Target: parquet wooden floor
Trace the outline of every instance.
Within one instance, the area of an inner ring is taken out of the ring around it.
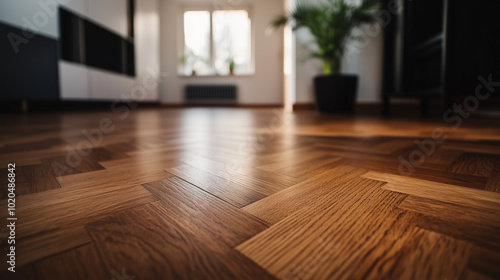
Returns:
[[[438,120],[408,119],[404,120],[358,117],[320,116],[313,112],[291,114],[271,109],[157,109],[135,109],[128,114],[104,112],[46,113],[0,116],[0,177],[2,182],[0,206],[0,256],[0,279],[322,279],[500,279],[500,128],[497,120],[468,119],[459,129]],[[7,166],[16,163],[16,273],[7,271],[8,235]]]

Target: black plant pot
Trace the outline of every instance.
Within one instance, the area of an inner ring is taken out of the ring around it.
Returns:
[[[317,108],[320,113],[352,113],[354,109],[354,103],[356,98],[358,79],[358,75],[331,75],[327,76],[318,76],[314,79],[316,102]]]

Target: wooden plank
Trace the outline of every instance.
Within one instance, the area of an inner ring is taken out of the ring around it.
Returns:
[[[50,256],[87,244],[91,242],[90,238],[82,225],[60,225],[56,227],[50,226],[38,229],[32,229],[31,232],[36,232],[28,236],[21,231],[26,229],[21,223],[17,223],[16,230],[16,267],[21,267]],[[10,247],[7,243],[0,244],[0,250],[3,252],[7,252]],[[9,265],[5,262],[0,262],[0,270],[6,270]]]
[[[454,143],[450,142],[445,144],[447,145],[443,145],[442,149],[448,149],[461,151],[471,153],[489,154],[500,155],[500,147],[496,145],[489,145],[482,143]]]
[[[104,170],[105,168],[96,161],[91,160],[87,157],[81,157],[78,161],[72,162],[68,162],[65,156],[60,156],[58,157],[54,157],[41,159],[42,162],[47,163],[47,165],[51,166],[52,172],[57,177],[66,176],[76,174],[85,173],[93,171]]]
[[[128,158],[125,154],[111,151],[105,148],[99,147],[95,147],[88,151],[80,150],[75,150],[72,153],[68,152],[62,156],[43,158],[40,160],[43,162],[47,162],[51,167],[54,174],[58,177],[65,175],[69,175],[94,171],[105,169],[99,162],[104,161],[114,160]]]
[[[494,165],[491,174],[490,172],[490,177],[489,177],[484,189],[488,191],[497,192],[497,193],[500,192],[500,163]]]
[[[37,164],[39,165],[20,166],[16,166],[15,172],[16,176],[16,195],[20,196],[62,188],[58,182],[54,177],[48,164]],[[6,168],[0,170],[0,182],[4,183],[8,183],[8,173]],[[4,199],[7,198],[8,192],[7,187],[2,187],[0,190],[0,199]]]
[[[129,187],[149,182],[160,180],[171,175],[162,169],[162,167],[169,166],[174,164],[169,162],[168,164],[162,164],[156,165],[156,163],[152,164],[152,166],[133,167],[127,168],[109,169],[85,173],[59,177],[57,179],[63,188],[78,188],[82,189],[87,188],[89,189],[94,188],[107,188],[116,186]]]
[[[16,238],[19,242],[17,249],[20,256],[19,263],[24,264],[76,247],[89,242],[87,235],[83,227],[84,224],[117,211],[121,211],[149,203],[158,199],[140,185],[134,187],[124,188],[117,191],[65,202],[51,204],[46,201],[40,201],[41,207],[36,201],[31,205],[26,206],[22,204],[18,204],[16,211],[16,216],[21,218],[22,220],[16,224]],[[4,213],[2,213],[2,220],[6,218]],[[7,229],[0,231],[6,233]]]
[[[448,166],[448,170],[455,173],[471,175],[489,177],[490,173],[491,173],[495,163],[500,163],[500,157],[498,156],[494,157],[490,155],[468,153],[464,153],[454,161]]]
[[[41,164],[42,163],[41,159],[44,158],[51,157],[64,156],[68,153],[64,147],[53,147],[53,148],[41,150],[31,151],[26,151],[13,153],[6,155],[2,155],[0,158],[0,166],[2,167],[6,166],[10,163],[16,162],[16,167]]]
[[[500,279],[500,266],[498,265],[500,262],[500,250],[492,250],[491,248],[487,248],[476,246],[472,246],[471,251],[471,255],[469,259],[468,266],[469,269],[492,279]]]
[[[333,168],[339,165],[339,161],[342,158],[326,155],[322,155],[306,160],[292,161],[276,163],[272,165],[275,173],[283,175],[290,176],[296,178],[308,178],[315,175],[320,174]],[[266,170],[270,165],[267,165],[259,167],[261,169]]]
[[[66,144],[66,141],[58,138],[52,138],[50,139],[39,139],[34,141],[18,143],[13,143],[0,147],[0,154],[7,154],[23,152],[28,151],[32,151],[48,149],[52,148],[54,146]]]
[[[408,156],[415,149],[414,140],[430,137],[433,129],[443,125],[437,121],[376,119],[326,116],[303,112],[276,127],[273,121],[290,115],[278,110],[188,109],[132,109],[123,120],[123,112],[56,112],[40,114],[0,115],[0,123],[14,124],[0,132],[0,168],[5,169],[6,163],[14,161],[18,167],[17,199],[19,272],[19,279],[121,279],[123,267],[128,275],[146,279],[181,278],[276,278],[264,269],[270,267],[284,278],[323,279],[480,278],[498,279],[498,211],[500,131],[497,120],[469,120],[458,129],[444,126],[448,139],[404,180],[376,182],[362,178],[363,173],[370,171],[400,175],[398,155]],[[103,118],[112,119],[116,129],[93,146],[93,152],[71,173],[56,179],[50,167],[50,161],[64,163],[68,147],[75,148],[86,137],[81,130],[95,130]],[[254,248],[245,248],[263,262],[263,268],[234,248],[254,241]],[[181,179],[166,171],[187,165],[188,169]],[[98,244],[94,244],[83,226],[89,223]],[[151,183],[167,178],[173,178],[166,184]],[[6,199],[0,201],[0,209],[7,209]],[[0,181],[5,181],[5,170],[0,170]],[[0,272],[1,280],[13,277]],[[210,194],[210,190],[227,200],[222,200]],[[89,274],[98,263],[95,275]],[[196,181],[197,187],[185,181]],[[232,206],[228,199],[238,200]]]
[[[122,211],[126,209],[146,204],[158,199],[141,186],[135,186],[133,187],[123,188],[118,191],[106,193],[71,201],[48,205],[48,202],[40,202],[45,206],[41,208],[36,205],[32,205],[25,207],[19,204],[16,209],[16,215],[22,218],[23,222],[18,225],[17,237],[26,237],[40,232],[46,230],[69,227],[71,225],[81,225],[94,219],[107,215],[115,211]],[[6,218],[7,213],[1,213],[1,218]],[[78,211],[71,211],[71,209],[78,209]],[[57,213],[57,215],[51,215],[51,213]],[[34,212],[32,209],[38,209]],[[46,217],[41,220],[40,217]]]
[[[330,192],[341,189],[341,187],[349,181],[361,175],[367,171],[365,170],[349,166],[341,166],[320,174],[298,184],[242,208],[246,211],[262,219],[271,224],[276,223],[297,211],[309,206]]]
[[[393,279],[458,279],[462,273],[466,266],[469,255],[470,247],[468,243],[434,232],[419,229],[413,238],[407,242],[401,252],[395,265],[388,278]]]
[[[268,273],[237,252],[232,247],[267,227],[264,223],[178,178],[171,178],[164,181],[144,185],[162,200],[142,207],[115,215],[87,225],[87,229],[95,242],[108,267],[125,267],[130,274],[140,279],[273,279]]]
[[[495,211],[500,211],[500,194],[497,193],[451,185],[428,181],[422,180],[384,173],[372,172],[368,172],[362,177],[374,180],[389,182],[389,183],[383,186],[384,189],[414,196],[446,202],[470,207]]]
[[[481,245],[493,248],[500,249],[500,217],[497,212],[483,209],[479,209],[463,206],[410,196],[400,206],[400,208],[422,214],[423,218],[419,222],[419,226],[434,231]]]
[[[313,279],[347,279],[363,266],[364,261],[389,233],[394,238],[393,243],[413,226],[414,217],[396,208],[406,196],[381,190],[382,183],[365,179],[355,179],[337,188],[333,188],[330,192],[324,195],[310,206],[294,213],[236,248],[278,278],[287,277],[297,277]]]
[[[117,183],[112,185],[104,185],[100,188],[62,188],[20,196],[16,198],[17,209],[27,213],[36,212],[40,209],[44,209],[47,207],[51,207],[58,204],[75,202],[78,203],[77,201],[88,198],[97,197],[100,195],[112,195],[121,192],[122,190],[132,187],[125,184],[121,184]],[[174,176],[167,172],[161,171],[155,179],[154,181],[168,178]],[[0,207],[7,209],[8,200],[6,199],[0,201]],[[137,186],[131,186],[136,188]]]
[[[72,279],[77,280],[100,279],[120,279],[111,271],[107,271],[100,257],[94,244],[90,243],[42,260],[34,264],[34,266],[38,279]],[[121,275],[121,268],[117,268],[115,271]]]
[[[291,177],[270,172],[249,166],[233,166],[205,158],[191,155],[189,156],[182,156],[181,161],[191,166],[210,173],[259,192],[265,195],[270,195],[293,185],[300,181]]]
[[[245,186],[235,183],[188,165],[182,165],[175,168],[167,169],[167,171],[202,189],[215,196],[239,208],[243,207],[249,204],[259,200],[265,197],[265,195]]]

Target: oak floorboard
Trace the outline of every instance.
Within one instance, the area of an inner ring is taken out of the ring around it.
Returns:
[[[328,155],[324,155],[308,160],[301,160],[298,162],[292,162],[292,161],[275,164],[274,172],[279,174],[296,178],[308,178],[315,175],[320,174],[333,168],[339,165],[341,158]],[[266,170],[268,165],[259,167],[261,169]],[[278,168],[275,167],[278,166]]]
[[[488,177],[492,171],[495,164],[500,164],[500,156],[495,156],[482,154],[464,153],[449,165],[448,170],[455,173],[471,175],[479,176]]]
[[[299,276],[310,279],[349,279],[359,268],[363,264],[363,260],[369,257],[381,241],[393,230],[391,236],[397,239],[413,226],[414,216],[396,208],[404,200],[405,196],[397,193],[386,191],[381,188],[383,183],[365,179],[356,179],[346,183],[341,187],[332,189],[329,193],[324,195],[310,206],[294,213],[257,235],[237,247],[239,251],[256,262],[278,278],[291,278]]]
[[[392,191],[406,194],[423,198],[432,199],[474,208],[484,209],[494,211],[500,211],[500,194],[493,192],[486,191],[446,184],[411,178],[384,173],[372,172],[368,172],[362,177],[374,180],[388,182],[383,188]]]
[[[397,154],[390,156],[371,154],[355,153],[346,151],[332,149],[326,153],[343,158],[345,164],[356,166],[370,170],[379,172],[397,174],[401,175],[401,168],[404,172],[411,171],[410,177],[450,184],[451,184],[480,189],[484,189],[487,178],[481,176],[477,176],[453,173],[449,171],[444,171],[442,165],[436,170],[436,164],[427,161],[433,157],[426,158],[422,163],[412,165],[410,170],[402,162]],[[451,162],[447,162],[444,168],[445,170]],[[402,158],[408,162],[408,158]]]
[[[114,274],[117,272],[119,276],[123,276],[121,272],[121,268],[116,268],[115,271],[107,271],[102,261],[94,244],[90,243],[56,255],[47,258],[37,262],[33,266],[36,272],[38,280],[63,279],[85,280],[94,279],[121,279]]]
[[[130,187],[153,181],[160,180],[171,175],[162,169],[166,167],[178,165],[169,161],[166,163],[154,163],[150,166],[146,166],[112,169],[108,169],[91,172],[58,177],[59,184],[64,188],[78,188],[82,189],[103,188],[107,188],[117,186]]]
[[[165,170],[170,173],[188,182],[237,207],[240,208],[266,197],[265,195],[257,191],[234,182],[232,182],[223,178],[185,164],[180,166]]]
[[[232,166],[226,163],[219,162],[206,158],[195,156],[183,156],[180,160],[186,164],[238,184],[257,191],[267,196],[275,193],[295,184],[300,181],[290,176],[282,175],[270,172],[249,166],[240,165],[238,166]]]
[[[499,247],[500,131],[498,120],[468,118],[458,130],[437,119],[321,115],[314,112],[286,112],[282,110],[230,108],[145,108],[139,107],[127,112],[97,111],[53,112],[0,115],[0,123],[9,125],[0,132],[0,181],[6,182],[6,163],[16,163],[17,171],[16,205],[19,279],[164,279],[412,279],[498,279]],[[68,151],[82,149],[82,141],[88,140],[83,130],[95,132],[103,118],[113,119],[114,131],[93,139],[91,154],[82,157],[84,162],[61,176],[54,173],[51,163],[65,164]],[[407,159],[418,147],[414,140],[430,139],[434,129],[439,127],[446,133],[447,140],[419,162],[412,162],[414,169],[409,176],[400,176],[401,156]],[[0,255],[0,279],[12,279],[6,272],[5,254]],[[0,231],[0,251],[5,253],[7,232],[5,225]],[[0,219],[6,219],[8,201],[0,198]]]
[[[467,265],[468,269],[472,270],[485,276],[491,279],[500,279],[500,266],[498,265],[500,262],[500,250],[491,250],[491,248],[488,248],[476,246],[472,246],[469,261]]]
[[[19,143],[13,143],[5,145],[0,148],[0,154],[7,154],[23,152],[28,151],[34,151],[38,150],[49,149],[54,146],[66,144],[66,141],[58,138],[53,138],[49,139],[45,139],[41,140],[39,139],[34,141]]]
[[[114,152],[102,147],[98,147],[87,151],[83,150],[75,150],[72,152],[68,152],[63,156],[43,158],[41,160],[42,162],[46,162],[50,165],[55,176],[58,177],[65,175],[69,175],[94,171],[101,170],[105,168],[98,162],[128,158],[128,156],[122,153]]]
[[[22,217],[22,223],[20,220],[16,225],[16,239],[19,241],[16,249],[19,255],[19,265],[26,264],[34,261],[84,244],[90,242],[86,232],[83,228],[84,224],[110,214],[116,211],[121,211],[149,203],[158,200],[155,196],[141,186],[125,188],[117,191],[65,202],[48,204],[46,201],[40,201],[43,207],[37,206],[36,203],[24,207],[21,203],[16,210],[16,216]],[[6,229],[1,231],[1,233],[8,233]],[[2,220],[6,218],[2,213]],[[74,212],[70,209],[78,209]],[[7,245],[2,243],[2,247]]]
[[[466,269],[462,274],[459,279],[462,280],[494,280],[497,278],[489,277],[481,273],[470,269]]]
[[[89,224],[85,226],[96,243],[107,267],[125,267],[130,274],[142,279],[274,279],[271,275],[233,249],[235,245],[267,228],[266,224],[238,209],[178,178],[170,178],[163,181],[146,184],[145,187],[162,200],[148,205],[111,216]]]
[[[500,192],[500,163],[498,163],[494,165],[484,189],[488,191],[497,192],[497,193]]]
[[[10,163],[15,163],[16,167],[34,165],[42,164],[41,158],[45,158],[52,157],[64,156],[68,153],[64,147],[52,147],[52,148],[40,150],[30,151],[25,151],[7,154],[1,154],[0,159],[0,166],[6,166]]]
[[[401,252],[395,265],[388,278],[393,279],[458,279],[463,272],[470,254],[470,245],[466,242],[434,232],[419,229],[417,233],[407,242]]]
[[[47,257],[87,244],[91,242],[90,238],[82,225],[61,225],[61,224],[55,227],[51,225],[44,229],[40,229],[35,231],[29,235],[24,235],[26,234],[16,236],[16,267],[21,267]],[[3,252],[7,252],[10,245],[6,243],[0,245],[0,250]],[[16,230],[17,235],[18,234],[27,227],[20,226],[23,224],[17,223]],[[0,271],[6,270],[9,265],[5,262],[0,262]]]
[[[420,227],[437,232],[485,246],[500,250],[500,240],[496,237],[500,235],[500,215],[496,212],[488,210],[468,207],[412,196],[410,196],[401,203],[400,208],[406,210],[415,212],[423,215],[423,218],[418,223]]]
[[[444,148],[442,149],[448,149],[461,151],[471,153],[487,154],[494,155],[500,155],[500,147],[495,145],[489,145],[482,143],[448,143],[442,147]]]
[[[349,166],[335,167],[331,170],[315,176],[311,178],[249,205],[243,208],[247,212],[271,224],[276,223],[297,211],[309,206],[330,192],[338,190],[349,181],[361,175],[367,171]]]
[[[53,175],[50,165],[45,163],[43,164],[25,166],[16,166],[15,172],[16,188],[16,195],[20,196],[52,190],[61,188],[60,184]],[[4,169],[0,169],[0,182],[8,183],[7,179],[8,173],[6,168]],[[4,199],[7,198],[8,192],[7,187],[2,187],[0,190],[0,199]]]

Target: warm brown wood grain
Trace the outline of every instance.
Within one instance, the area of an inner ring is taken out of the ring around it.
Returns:
[[[17,167],[16,172],[16,194],[20,196],[28,194],[31,194],[61,188],[53,173],[49,164],[36,164],[38,165],[21,166]],[[5,168],[0,170],[0,182],[7,182],[7,168]],[[4,199],[7,198],[8,191],[6,186],[0,188],[0,199]]]
[[[451,171],[455,173],[465,174],[478,176],[489,177],[495,164],[500,163],[500,156],[494,156],[482,154],[465,153],[453,161],[448,168]]]
[[[495,211],[462,206],[454,204],[412,196],[409,196],[399,207],[402,209],[422,214],[423,218],[419,221],[419,225],[424,228],[476,243],[482,246],[495,248],[500,250],[500,244],[496,237],[500,235],[500,215]]]
[[[372,253],[376,246],[392,230],[396,231],[390,234],[394,242],[413,226],[413,216],[396,208],[406,196],[382,190],[382,183],[364,179],[355,179],[333,189],[308,206],[275,224],[267,230],[249,240],[237,247],[241,252],[278,277],[289,278],[303,274],[309,279],[348,279],[350,275],[357,271],[365,258],[373,258]],[[380,257],[384,256],[384,251],[378,251]],[[368,269],[365,273],[371,273]]]
[[[489,277],[491,279],[500,279],[500,266],[498,265],[500,262],[500,254],[498,251],[494,251],[488,248],[472,246],[471,251],[471,255],[469,259],[468,267],[472,270],[481,275]]]
[[[39,279],[73,279],[77,280],[100,279],[119,279],[114,273],[114,271],[107,271],[100,256],[99,256],[95,244],[87,244],[72,250],[58,254],[35,263],[34,268]],[[122,273],[121,268],[117,268],[116,271],[121,277]]]
[[[349,166],[337,167],[331,170],[315,176],[305,181],[290,187],[284,190],[247,206],[242,209],[272,224],[276,223],[297,211],[314,203],[325,195],[337,190],[350,180],[357,177],[367,171]]]
[[[240,208],[265,197],[265,195],[257,191],[227,180],[223,178],[188,165],[181,165],[181,166],[166,170],[170,173],[189,182],[223,200],[235,206]]]
[[[398,192],[414,196],[442,201],[466,206],[494,211],[500,211],[500,194],[493,192],[485,191],[428,181],[390,174],[374,172],[368,172],[362,177],[380,181],[389,182],[383,188],[391,191]]]
[[[129,157],[122,153],[113,152],[107,149],[103,148],[94,148],[89,155],[84,155],[88,151],[77,150],[74,152],[78,153],[81,158],[81,162],[77,166],[73,166],[71,161],[68,161],[67,155],[63,156],[55,157],[51,157],[42,159],[42,162],[47,162],[51,167],[54,174],[58,177],[65,175],[69,175],[74,174],[83,173],[100,170],[103,170],[104,168],[99,162],[112,160],[125,158]]]
[[[290,176],[282,175],[264,170],[253,168],[248,165],[233,166],[227,163],[224,163],[197,156],[182,156],[181,161],[196,168],[210,173],[251,189],[253,189],[265,195],[270,195],[293,185],[297,183],[299,180]]]
[[[17,256],[16,261],[17,267],[22,267],[25,265],[44,258],[91,242],[90,238],[82,225],[66,225],[55,227],[49,225],[47,228],[32,230],[34,233],[28,236],[19,235],[16,239],[16,254]],[[7,249],[11,247],[5,242],[0,245],[0,250],[7,253]],[[8,266],[6,262],[2,262],[0,265],[0,270],[6,270]],[[18,222],[17,232],[19,233],[27,227],[20,227]],[[1,230],[3,234],[5,231]]]
[[[270,275],[250,261],[231,248],[267,227],[264,223],[215,197],[178,178],[171,178],[163,181],[146,184],[145,187],[156,195],[161,201],[89,224],[87,228],[105,259],[107,267],[126,267],[129,274],[145,279],[273,279]]]
[[[486,184],[485,185],[485,190],[491,191],[494,192],[500,192],[500,163],[498,163],[494,165],[491,173]]]
[[[497,120],[468,119],[456,130],[439,119],[389,119],[348,116],[329,116],[308,112],[290,113],[269,109],[167,109],[163,108],[143,109],[130,110],[127,116],[110,111],[1,115],[0,123],[14,124],[0,131],[0,182],[7,183],[7,163],[16,162],[16,197],[18,273],[14,278],[5,271],[6,227],[0,228],[0,279],[127,279],[216,279],[499,279],[500,241],[499,217],[500,205],[500,128]],[[69,149],[83,154],[81,143],[88,140],[82,131],[95,131],[104,117],[113,120],[114,130],[91,145],[92,151],[82,156],[82,162],[63,174],[55,174],[54,165],[65,164]],[[431,139],[435,128],[441,129],[447,136],[446,142],[436,144],[433,152],[420,160],[410,176],[402,176],[399,171],[400,157],[406,158],[419,148],[415,142]],[[0,201],[0,219],[5,220],[8,201]],[[5,199],[6,191],[3,187],[0,194]]]
[[[327,171],[337,166],[338,166],[338,162],[341,158],[328,155],[316,155],[311,159],[301,159],[294,161],[280,162],[272,164],[259,167],[261,169],[265,170],[272,169],[275,173],[297,178],[306,179],[317,174]]]
[[[390,279],[458,279],[462,273],[463,268],[466,264],[469,257],[470,246],[465,242],[434,232],[419,229],[417,233],[406,243],[395,265],[395,269],[390,274]],[[407,269],[418,267],[421,269]]]

